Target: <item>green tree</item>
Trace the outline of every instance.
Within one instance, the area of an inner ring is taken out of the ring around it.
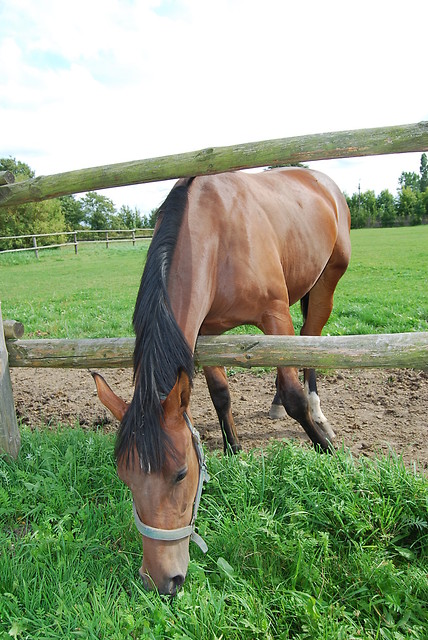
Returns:
[[[76,199],[73,195],[66,195],[58,198],[60,202],[61,208],[63,212],[65,220],[68,230],[72,231],[79,228],[84,220],[84,213],[82,209],[81,201]]]
[[[60,232],[66,229],[65,217],[58,198],[44,201],[12,206],[0,207],[0,236],[9,236]],[[34,177],[34,171],[25,163],[12,158],[0,158],[0,171],[11,171],[15,176],[16,181],[19,182]],[[9,241],[2,241],[0,249],[28,247],[29,239],[17,239]],[[43,244],[56,244],[63,241],[63,237],[52,236],[43,239]]]
[[[376,196],[374,190],[370,190],[361,194],[362,205],[366,212],[367,220],[367,226],[375,226],[377,219],[377,213]]]
[[[410,186],[405,186],[401,188],[398,194],[397,207],[397,213],[400,218],[404,221],[409,221],[413,215],[416,208],[418,199],[417,194]]]
[[[12,207],[0,207],[0,236],[12,236],[19,235],[56,233],[65,230],[66,226],[64,216],[58,198],[45,201],[29,203]],[[0,249],[15,248],[21,248],[29,246],[31,239],[25,238],[2,242]],[[65,236],[51,236],[43,238],[43,244],[55,244],[64,242]]]
[[[395,200],[393,195],[387,190],[383,190],[379,195],[376,200],[377,214],[379,220],[382,227],[390,227],[394,226],[396,218],[396,213]]]
[[[109,229],[112,228],[112,222],[116,213],[115,207],[113,201],[107,197],[99,194],[96,192],[88,192],[81,200],[81,206],[83,214],[83,222],[93,230]]]
[[[426,153],[423,153],[421,157],[420,166],[420,190],[421,192],[425,192],[428,187],[428,161]]]
[[[369,191],[361,193],[362,192],[355,193],[350,197],[346,196],[351,215],[351,228],[362,228],[368,226],[372,226],[376,224],[377,214],[376,197],[374,191],[369,190]]]
[[[117,226],[122,228],[129,229],[134,229],[142,227],[142,221],[140,212],[136,206],[133,210],[130,206],[122,205],[116,217],[118,224]]]
[[[30,168],[28,164],[17,160],[14,158],[10,157],[8,158],[0,158],[0,171],[9,171],[14,174],[16,181],[20,181],[35,177],[35,172]]]
[[[420,177],[417,173],[413,172],[402,172],[399,178],[399,183],[401,190],[406,188],[410,189],[414,192],[420,191]]]
[[[361,199],[360,194],[355,193],[350,196],[346,196],[347,203],[350,211],[351,217],[351,228],[363,228],[366,224],[366,220],[364,216],[364,213],[361,209]]]
[[[151,210],[149,216],[145,217],[144,220],[144,225],[142,225],[146,228],[152,229],[155,227],[159,214],[159,208],[156,208]]]
[[[428,188],[422,193],[421,194],[420,198],[421,204],[422,214],[424,217],[428,217]]]

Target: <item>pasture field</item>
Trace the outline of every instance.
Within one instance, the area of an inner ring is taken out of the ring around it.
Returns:
[[[80,338],[119,337],[132,335],[131,319],[148,245],[114,245],[109,248],[84,246],[76,257],[71,249],[41,251],[39,261],[32,253],[0,255],[0,295],[3,317],[24,322],[27,337]],[[350,267],[338,285],[333,313],[324,331],[332,335],[418,331],[426,331],[428,327],[428,226],[405,228],[352,230],[351,235],[353,252]],[[292,310],[297,331],[301,324],[300,310],[296,304]],[[245,327],[239,331],[254,332],[254,328]]]
[[[427,559],[428,552],[427,479],[406,468],[396,457],[355,461],[345,452],[326,457],[292,444],[276,443],[264,452],[228,458],[211,454],[208,458],[211,480],[204,490],[197,525],[209,548],[206,557],[192,544],[188,579],[175,601],[145,592],[137,574],[141,561],[141,539],[133,524],[130,493],[115,475],[112,437],[78,429],[33,431],[24,428],[22,449],[17,463],[0,459],[0,640],[74,638],[119,640],[130,638],[215,640],[220,639],[388,639],[392,640],[425,639],[428,621],[426,604],[428,600]]]

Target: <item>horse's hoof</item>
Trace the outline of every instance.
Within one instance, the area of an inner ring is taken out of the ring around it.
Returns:
[[[327,437],[330,441],[332,441],[336,438],[336,434],[327,420],[326,420],[322,422],[315,421],[317,425]]]
[[[272,404],[270,409],[269,412],[269,418],[273,420],[277,420],[285,418],[287,414],[285,409],[282,405]]]
[[[228,444],[224,449],[224,453],[225,455],[229,454],[232,455],[240,453],[242,450],[242,446],[238,443],[236,444]]]
[[[336,450],[335,449],[334,445],[329,441],[327,441],[327,444],[315,443],[314,442],[314,447],[315,449],[318,453],[334,455]]]

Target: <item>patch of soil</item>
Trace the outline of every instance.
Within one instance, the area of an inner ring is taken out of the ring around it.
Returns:
[[[323,411],[336,432],[336,445],[344,444],[355,455],[372,455],[393,450],[409,465],[416,461],[419,469],[428,469],[428,372],[408,370],[347,370],[317,377]],[[97,399],[94,381],[87,370],[15,368],[11,370],[14,398],[18,416],[33,429],[43,424],[55,427],[58,423],[74,426],[79,424],[87,428],[94,428],[101,424],[105,431],[117,430],[117,423]],[[258,375],[248,372],[239,372],[229,377],[232,400],[232,408],[239,436],[244,450],[265,446],[269,440],[292,439],[303,442],[308,440],[302,428],[289,417],[275,421],[269,419],[268,414],[274,391],[274,372]],[[208,450],[222,449],[222,439],[216,415],[202,373],[196,373],[191,405],[194,421]],[[132,398],[132,371],[128,369],[108,369],[100,372],[116,392],[126,400]]]

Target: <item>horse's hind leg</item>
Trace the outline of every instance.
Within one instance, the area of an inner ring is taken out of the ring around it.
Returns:
[[[324,432],[331,441],[336,437],[335,433],[321,409],[320,400],[318,393],[316,381],[316,373],[314,369],[304,369],[304,387],[308,400],[310,412],[314,421]]]
[[[304,297],[301,301],[301,305],[304,321],[301,331],[301,335],[320,336],[322,331],[330,316],[333,306],[333,295],[338,281],[346,269],[346,265],[331,264],[329,263],[319,279],[312,289]],[[316,374],[314,369],[304,369],[304,387],[308,400],[310,412],[315,423],[322,429],[329,439],[333,439],[336,436],[333,430],[321,409],[316,380]]]
[[[310,412],[308,399],[299,381],[297,369],[292,367],[279,367],[277,371],[277,393],[288,415],[299,422],[306,432],[314,444],[320,446],[323,451],[330,451],[332,448],[329,439],[324,431],[314,421]],[[277,301],[273,308],[265,313],[262,321],[259,325],[263,332],[270,335],[294,335],[294,330],[287,303]]]
[[[211,398],[217,414],[221,428],[225,453],[229,451],[235,453],[241,450],[238,437],[231,410],[231,401],[229,387],[225,369],[221,367],[203,367],[204,372]]]
[[[331,440],[335,438],[335,434],[328,421],[321,410],[320,401],[317,389],[316,378],[316,373],[314,369],[304,369],[304,388],[308,401],[311,414],[313,419]],[[281,401],[281,397],[277,389],[269,411],[269,419],[276,420],[283,419],[288,415]],[[276,387],[277,385],[277,378],[276,380]]]

